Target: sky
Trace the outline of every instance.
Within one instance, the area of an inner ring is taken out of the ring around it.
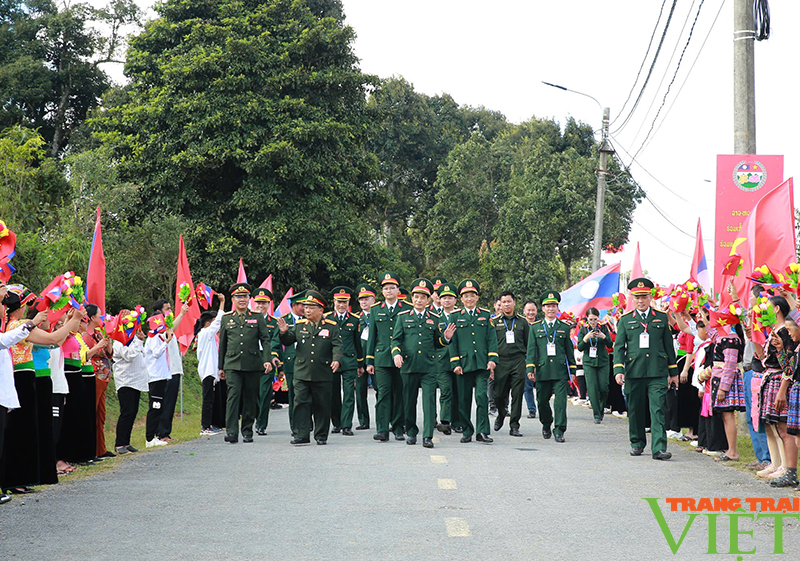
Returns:
[[[449,93],[458,103],[500,111],[514,124],[533,118],[553,118],[563,126],[569,116],[600,129],[603,106],[610,108],[612,141],[620,158],[666,218],[647,200],[636,209],[629,243],[621,253],[603,255],[606,264],[621,261],[623,271],[631,269],[636,243],[640,245],[642,268],[657,282],[664,285],[688,280],[698,218],[702,223],[705,252],[713,267],[716,155],[733,153],[733,0],[678,0],[650,82],[631,118],[620,128],[630,108],[629,93],[637,98],[642,81],[633,89],[663,2],[656,0],[562,0],[555,2],[520,0],[343,0],[346,20],[358,36],[353,46],[363,72],[383,77],[402,76],[426,95]],[[771,1],[771,38],[755,44],[757,154],[784,154],[784,178],[792,177],[800,162],[800,107],[794,94],[800,80],[795,70],[800,48],[800,35],[795,31],[800,18],[800,2],[790,0]],[[699,6],[692,36],[657,121],[656,114],[678,64]],[[597,100],[545,86],[543,80],[592,96]],[[655,42],[654,50],[673,0],[667,0]],[[648,72],[653,50],[642,73]],[[154,3],[143,0],[140,5],[147,8]],[[634,163],[631,156],[643,146]],[[644,141],[655,119],[652,135]]]

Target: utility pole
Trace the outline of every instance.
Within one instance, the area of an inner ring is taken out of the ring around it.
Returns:
[[[614,153],[608,142],[609,123],[610,113],[609,108],[603,108],[602,137],[599,153],[599,168],[597,171],[597,193],[592,268],[593,272],[600,268],[601,260],[603,229],[605,192],[606,188],[606,176],[608,172],[608,156]]]
[[[734,31],[733,35],[734,69],[734,154],[756,154],[755,84],[754,53],[754,45],[756,34],[753,10],[755,0],[734,0]]]

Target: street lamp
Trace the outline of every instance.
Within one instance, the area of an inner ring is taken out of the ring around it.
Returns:
[[[605,196],[608,155],[615,153],[608,141],[608,136],[610,112],[609,108],[604,108],[596,98],[584,93],[569,89],[563,86],[542,81],[545,85],[576,94],[592,99],[603,110],[602,129],[601,127],[602,134],[599,152],[599,169],[597,169],[597,193],[592,268],[593,272],[600,268],[602,247],[604,204]]]

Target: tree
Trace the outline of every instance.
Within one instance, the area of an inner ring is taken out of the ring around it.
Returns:
[[[358,218],[372,200],[367,185],[376,172],[376,159],[364,146],[371,121],[366,106],[366,90],[375,79],[360,72],[352,50],[353,30],[334,17],[317,17],[301,0],[254,1],[168,0],[157,7],[161,17],[148,23],[142,33],[130,40],[126,70],[131,82],[128,100],[103,110],[92,122],[100,139],[111,146],[119,167],[120,180],[139,184],[142,202],[134,218],[139,221],[155,213],[181,214],[187,221],[186,247],[198,278],[225,288],[232,279],[239,256],[243,258],[251,276],[262,279],[271,272],[279,286],[322,286],[347,274],[373,267],[377,259],[368,225]]]

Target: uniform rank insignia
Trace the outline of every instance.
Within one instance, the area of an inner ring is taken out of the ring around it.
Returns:
[[[249,324],[253,324],[257,323],[257,320],[247,320],[245,321]]]
[[[431,319],[429,319],[425,322],[428,324],[434,324],[434,321]]]

